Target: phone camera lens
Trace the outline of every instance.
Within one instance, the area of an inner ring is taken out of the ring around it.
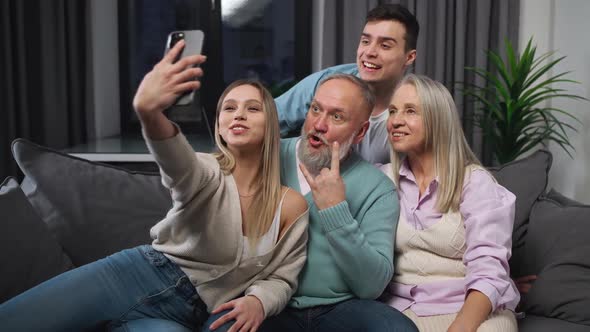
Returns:
[[[182,33],[173,33],[171,37],[170,44],[170,48],[171,48],[179,41],[184,39],[184,34]]]

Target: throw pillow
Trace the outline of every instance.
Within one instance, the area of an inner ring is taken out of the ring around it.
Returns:
[[[528,272],[539,275],[529,293],[523,297],[522,309],[528,313],[565,320],[579,324],[590,325],[590,286],[590,241],[590,206],[575,202],[574,204],[562,204],[555,200],[544,197],[536,202],[531,213],[525,249],[527,256]]]
[[[66,252],[76,266],[83,265],[124,249],[151,242],[149,235],[149,229],[165,216],[172,204],[169,191],[163,187],[159,173],[134,172],[119,168],[74,157],[30,142],[23,139],[16,139],[12,145],[14,158],[25,176],[21,187],[41,217],[56,236]]]
[[[2,278],[0,285],[0,303],[5,301],[38,284],[68,270],[73,267],[72,263],[66,255],[54,237],[50,233],[42,219],[37,215],[16,181],[9,177],[0,186],[0,210],[2,214],[0,225],[4,237],[0,243],[0,250],[3,254],[0,260],[0,274]]]
[[[552,156],[550,152],[546,150],[538,150],[528,157],[511,162],[498,167],[488,168],[495,177],[499,183],[513,193],[516,197],[516,207],[512,241],[513,250],[510,262],[511,272],[512,276],[520,276],[524,274],[522,270],[523,264],[525,260],[525,254],[523,250],[525,243],[525,238],[530,213],[534,203],[540,195],[544,193],[547,185],[548,175],[552,162]]]

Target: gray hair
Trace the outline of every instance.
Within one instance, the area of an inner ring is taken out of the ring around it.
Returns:
[[[452,211],[458,211],[462,192],[464,178],[467,173],[466,167],[470,165],[480,165],[479,161],[469,146],[464,135],[461,123],[454,100],[447,88],[441,83],[425,76],[412,74],[408,74],[399,83],[398,88],[404,85],[411,85],[415,87],[419,102],[419,107],[422,111],[425,134],[425,149],[433,153],[435,174],[439,177],[439,185],[437,191],[437,202],[436,206],[439,212],[444,213]],[[394,182],[399,185],[399,170],[402,160],[402,156],[392,149],[391,160],[394,173]]]
[[[321,80],[319,84],[318,83],[318,88],[328,81],[336,79],[346,80],[354,84],[360,89],[366,106],[368,106],[368,115],[370,115],[375,105],[376,99],[375,95],[370,87],[366,82],[355,76],[350,74],[340,73],[335,73]]]

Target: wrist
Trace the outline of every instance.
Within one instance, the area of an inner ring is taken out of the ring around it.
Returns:
[[[162,140],[170,138],[176,136],[180,130],[163,114],[158,112],[159,113],[150,114],[144,117],[139,117],[140,122],[142,127],[145,134],[149,139],[156,140]]]
[[[338,200],[340,201],[334,200],[333,201],[325,202],[317,202],[316,205],[318,208],[318,210],[325,210],[333,207],[338,205],[344,201],[345,200]]]
[[[453,323],[453,325],[460,327],[462,331],[471,332],[476,332],[479,325],[477,322],[472,319],[469,319],[460,313],[456,316],[456,317]]]
[[[323,230],[326,232],[330,232],[341,228],[353,222],[354,218],[350,212],[350,210],[347,201],[343,201],[338,204],[329,208],[322,210],[318,211],[320,218]]]
[[[337,195],[331,195],[325,198],[328,198],[326,199],[317,199],[315,203],[319,210],[323,210],[331,208],[340,204],[346,200],[346,199],[345,195],[335,194]]]
[[[246,298],[251,300],[255,300],[262,308],[262,303],[260,299],[256,296],[252,294],[248,294],[247,296],[246,294]]]
[[[145,108],[146,107],[136,106],[138,107],[134,107],[135,111],[136,114],[138,118],[142,123],[146,123],[155,122],[160,116],[164,116],[163,112],[158,110]]]
[[[264,318],[265,313],[264,309],[264,305],[263,305],[261,300],[256,296],[251,294],[247,295],[246,294],[246,299],[251,299],[249,300],[253,303],[257,303],[257,305]]]

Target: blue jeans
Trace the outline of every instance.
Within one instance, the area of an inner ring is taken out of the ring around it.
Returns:
[[[388,305],[377,301],[353,299],[332,305],[320,306],[304,309],[287,308],[281,313],[276,316],[267,318],[260,327],[259,332],[271,332],[275,331],[288,332],[321,332],[325,331],[354,332],[368,331],[375,332],[418,332],[417,328],[411,320],[401,313]]]
[[[197,329],[208,317],[205,304],[199,298],[195,288],[178,266],[150,246],[141,246],[136,248],[125,250],[100,260],[67,272],[43,283],[0,305],[0,323],[2,331],[80,331],[106,325],[109,330],[120,331],[161,331],[164,326],[167,331],[179,331],[185,332]]]
[[[215,321],[231,311],[231,309],[229,309],[216,314],[211,314],[207,320],[202,326],[201,332],[226,332],[232,327],[235,322],[235,320],[231,320],[220,326],[215,330],[210,330],[209,327],[211,324],[215,322]]]

